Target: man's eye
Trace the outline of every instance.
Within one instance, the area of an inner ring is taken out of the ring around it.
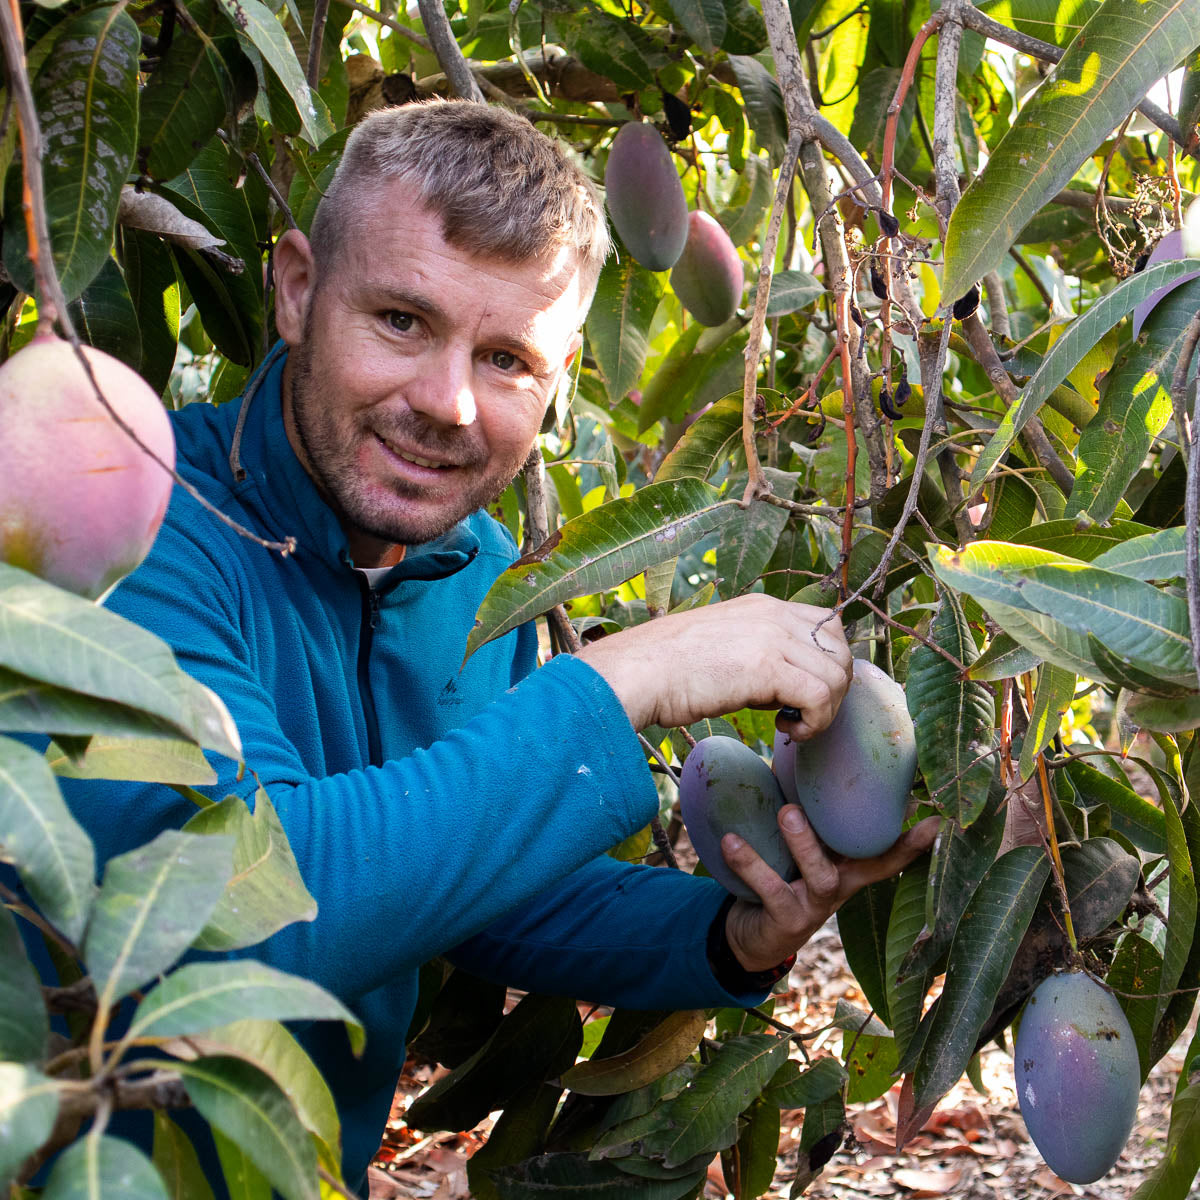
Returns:
[[[409,332],[412,328],[415,320],[412,314],[395,310],[387,312],[387,320],[391,328],[398,332]]]
[[[497,351],[492,354],[492,364],[503,371],[511,371],[519,365],[519,360],[514,354],[504,351]]]

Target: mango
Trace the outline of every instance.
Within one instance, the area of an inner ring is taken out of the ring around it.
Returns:
[[[794,746],[794,779],[797,798],[816,833],[830,850],[856,860],[873,857],[889,849],[900,835],[917,764],[915,733],[902,688],[881,670],[865,660],[854,659],[852,681],[832,724],[820,734]]]
[[[1064,1180],[1079,1184],[1091,1183],[1107,1173],[1117,1160],[1129,1136],[1136,1114],[1140,1081],[1139,1059],[1132,1030],[1116,998],[1084,973],[1076,971],[1050,976],[1037,987],[1024,1009],[1014,1047],[1014,1075],[1020,1107],[1027,1130],[1047,1165]]]
[[[606,201],[610,217],[622,241],[636,260],[648,269],[656,271],[669,270],[681,256],[688,236],[688,211],[681,183],[664,140],[654,127],[637,121],[622,125],[612,143],[605,170]]]
[[[702,325],[713,327],[722,325],[734,315],[741,299],[744,283],[743,267],[735,246],[720,223],[707,213],[695,211],[688,215],[688,233],[682,254],[671,270],[670,285],[685,309]]]
[[[0,448],[0,560],[29,571],[61,587],[95,600],[140,563],[152,544],[167,509],[173,482],[168,470],[151,459],[117,423],[96,397],[93,386],[70,345],[56,336],[39,335],[0,367],[0,425],[5,433]],[[120,417],[169,469],[174,466],[175,448],[170,421],[158,396],[133,370],[103,352],[87,347],[83,349],[102,394]]]
[[[707,871],[728,891],[742,898],[757,902],[757,895],[731,871],[725,862],[719,845],[725,833],[735,833],[751,845],[771,868],[787,882],[796,878],[798,871],[777,822],[777,815],[785,800],[771,769],[755,752],[734,738],[714,735],[698,741],[684,761],[679,786],[682,817],[694,849]]]

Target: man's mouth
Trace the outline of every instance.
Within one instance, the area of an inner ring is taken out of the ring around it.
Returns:
[[[421,456],[400,448],[382,436],[376,435],[386,448],[394,455],[417,466],[429,469],[444,469],[455,466],[454,464],[428,458]]]

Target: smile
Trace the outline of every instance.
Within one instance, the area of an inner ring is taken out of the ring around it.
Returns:
[[[400,449],[385,438],[379,436],[379,439],[390,452],[403,460],[427,469],[443,469],[454,465],[425,458]]]

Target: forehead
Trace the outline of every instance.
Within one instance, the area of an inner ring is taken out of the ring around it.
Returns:
[[[557,246],[532,259],[516,260],[494,250],[473,247],[468,231],[458,236],[446,230],[443,215],[428,205],[414,185],[400,180],[381,180],[360,189],[340,231],[338,257],[324,267],[325,282],[347,285],[405,289],[417,285],[450,294],[463,289],[537,311],[553,306],[572,308],[574,325],[582,322],[582,283],[578,253],[571,247]]]

